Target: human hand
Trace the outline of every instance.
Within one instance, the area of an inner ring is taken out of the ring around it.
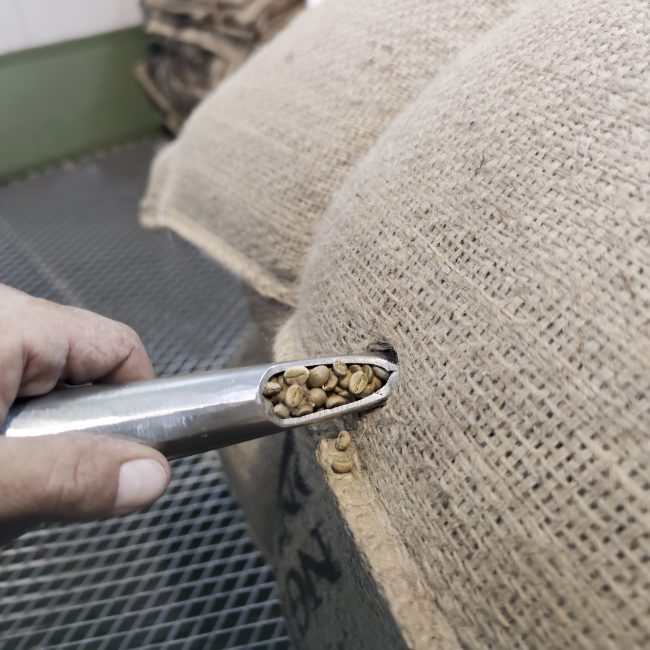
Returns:
[[[170,469],[166,460],[159,452],[131,441],[79,433],[29,438],[0,438],[0,529],[14,528],[45,520],[79,520],[123,514],[145,506],[159,497],[169,483]],[[155,375],[150,360],[137,334],[125,325],[90,312],[38,299],[0,284],[0,424],[16,397],[33,396],[48,392],[60,381],[77,384],[95,381],[118,383],[151,378]]]

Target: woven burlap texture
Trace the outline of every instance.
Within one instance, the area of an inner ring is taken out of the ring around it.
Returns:
[[[363,418],[354,433],[362,463],[379,498],[464,648],[647,648],[650,644],[650,85],[650,7],[644,0],[566,0],[533,3],[489,34],[444,71],[396,121],[342,187],[324,217],[302,274],[297,311],[280,333],[275,346],[278,357],[366,351],[391,345],[399,356],[400,386],[385,408]]]
[[[160,176],[152,173],[150,193],[143,203],[143,222],[149,226],[168,226],[195,243],[246,280],[263,295],[291,305],[295,302],[294,289],[304,254],[312,241],[314,230],[332,196],[353,165],[366,153],[389,123],[462,48],[507,16],[520,0],[354,0],[325,0],[321,5],[298,16],[292,24],[221,85],[192,115],[165,161],[171,168]]]

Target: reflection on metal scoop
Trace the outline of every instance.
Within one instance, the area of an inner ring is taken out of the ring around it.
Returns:
[[[4,425],[0,425],[0,434],[15,437],[39,436],[81,431],[132,439],[160,450],[169,458],[181,457],[242,442],[293,428],[316,423],[376,407],[385,401],[393,390],[398,377],[398,367],[381,357],[345,355],[302,360],[156,379],[117,386],[95,385],[60,389],[41,397],[17,401],[10,410]],[[391,374],[384,386],[370,396],[335,408],[323,410],[300,417],[278,418],[261,392],[267,381],[290,366],[301,365],[309,368],[319,365],[330,365],[340,360],[348,364],[367,364],[382,367]]]

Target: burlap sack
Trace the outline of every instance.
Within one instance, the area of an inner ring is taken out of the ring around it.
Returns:
[[[144,9],[162,11],[183,16],[189,16],[194,20],[204,20],[212,15],[217,7],[226,3],[221,0],[141,0],[141,3]],[[248,0],[240,0],[244,3]]]
[[[236,70],[255,48],[274,37],[304,6],[303,0],[141,0],[145,11],[145,30],[149,37],[149,54],[147,62],[139,65],[134,73],[149,96],[162,111],[166,126],[176,134],[196,105],[229,74]]]
[[[322,502],[346,492],[340,513],[361,550],[371,532],[390,535],[425,584],[421,602],[437,604],[438,616],[453,634],[433,647],[480,648],[647,648],[650,644],[650,53],[650,7],[643,0],[541,0],[524,9],[458,57],[397,120],[341,188],[324,217],[302,275],[297,311],[276,340],[278,358],[389,347],[399,356],[400,388],[384,409],[363,417],[353,431],[358,457],[354,474],[341,478],[311,469],[310,486]],[[317,445],[308,435],[295,433],[292,442],[297,463],[310,463]],[[293,559],[279,554],[276,561],[283,596],[291,603]],[[415,638],[423,623],[392,607],[406,640]],[[320,644],[294,628],[299,648],[336,647]],[[385,518],[351,516],[355,507],[370,509],[373,503]],[[375,581],[391,607],[390,585],[379,570]],[[332,624],[313,610],[312,625],[322,630]],[[316,519],[319,506],[314,498],[309,516]],[[349,566],[339,555],[343,575]]]
[[[321,5],[298,16],[281,34],[229,78],[196,110],[168,154],[155,165],[141,215],[148,226],[168,226],[210,253],[247,281],[263,295],[292,305],[297,274],[319,218],[351,166],[369,149],[390,121],[459,50],[508,15],[520,0],[391,0],[326,0]]]
[[[210,22],[205,25],[191,23],[178,25],[173,16],[161,12],[151,11],[145,27],[147,34],[183,44],[198,47],[207,52],[212,54],[225,61],[233,68],[238,67],[250,54],[255,44],[248,40],[233,39],[214,30]]]

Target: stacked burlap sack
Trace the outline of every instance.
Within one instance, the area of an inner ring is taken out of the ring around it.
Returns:
[[[166,125],[175,134],[196,105],[219,83],[229,74],[236,70],[254,49],[274,36],[304,5],[304,0],[141,0],[146,11],[145,30],[151,38],[148,62],[136,68],[136,74],[149,95],[164,113]]]
[[[177,141],[158,156],[142,211],[146,224],[170,227],[209,252],[290,314],[274,341],[277,359],[382,349],[399,361],[401,382],[385,408],[341,424],[352,430],[354,471],[337,476],[330,468],[337,426],[295,432],[230,449],[224,458],[257,537],[273,563],[295,643],[299,648],[642,648],[650,645],[650,44],[650,7],[641,0],[436,1],[326,0],[251,59],[197,109]]]

